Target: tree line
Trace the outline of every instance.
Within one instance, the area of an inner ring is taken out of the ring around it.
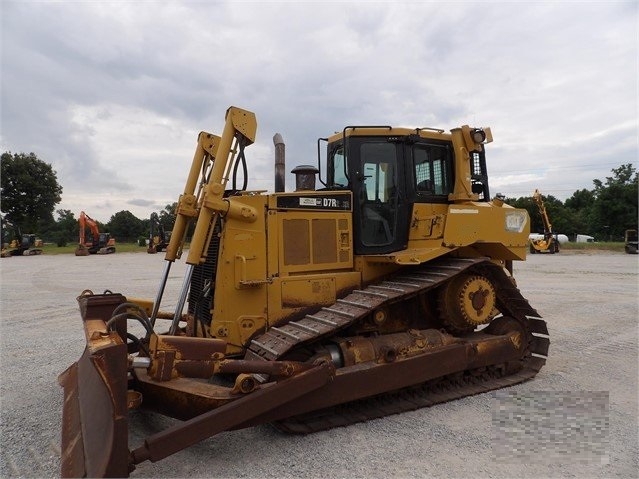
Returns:
[[[124,210],[114,214],[106,224],[95,220],[100,232],[110,233],[119,242],[134,242],[149,238],[151,218],[139,219],[128,210]],[[65,209],[56,209],[57,217],[55,221],[42,224],[38,232],[45,242],[54,242],[60,246],[72,243],[77,243],[79,239],[79,225],[78,220],[72,211]],[[177,202],[171,204],[167,204],[162,211],[156,212],[160,222],[166,230],[170,231],[175,221],[175,213]]]
[[[37,233],[45,242],[54,242],[60,245],[77,242],[79,237],[78,220],[72,211],[54,208],[60,202],[63,189],[57,180],[57,174],[49,164],[41,160],[33,153],[26,154],[5,152],[1,158],[1,209],[4,220],[20,227],[23,233]],[[568,235],[572,240],[578,234],[590,235],[599,241],[623,241],[625,229],[637,229],[639,175],[633,164],[629,163],[612,169],[612,175],[603,179],[593,179],[593,190],[583,189],[576,191],[564,202],[551,195],[543,195],[543,184],[540,188],[546,210],[555,232]],[[108,232],[120,242],[133,242],[149,236],[150,218],[138,219],[127,209],[114,214],[107,223],[98,223],[100,232]],[[531,219],[531,232],[543,233],[544,227],[537,207],[530,196],[515,198],[505,198],[506,204],[527,210]],[[174,225],[176,202],[157,212],[161,224],[168,230]],[[6,241],[3,230],[2,242]]]
[[[18,153],[4,152],[1,157],[0,179],[1,183],[2,244],[10,242],[16,233],[15,228],[6,227],[8,223],[19,229],[21,233],[35,233],[46,242],[62,245],[78,243],[79,239],[79,215],[67,209],[54,209],[60,201],[63,189],[57,179],[57,174],[49,164],[39,159],[35,153]],[[120,242],[135,242],[142,238],[148,238],[150,233],[150,218],[140,219],[127,210],[123,210],[112,215],[107,223],[96,222],[100,232],[108,232]],[[175,211],[177,203],[167,204],[163,210],[156,212],[163,227],[170,230],[175,220]]]
[[[611,169],[612,175],[603,180],[593,179],[594,188],[592,190],[582,189],[574,192],[572,196],[563,202],[551,195],[543,195],[543,187],[540,188],[547,214],[552,225],[553,232],[566,234],[572,241],[578,233],[592,236],[598,241],[623,241],[625,229],[637,229],[638,217],[639,175],[632,164],[623,164],[617,168]],[[544,228],[542,218],[531,196],[515,198],[506,198],[505,202],[515,207],[527,209],[531,220],[531,233],[544,233]]]

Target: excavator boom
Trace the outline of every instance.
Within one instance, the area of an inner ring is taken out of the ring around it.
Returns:
[[[533,201],[537,207],[541,218],[544,230],[543,238],[531,239],[529,249],[531,254],[544,252],[548,252],[552,254],[557,253],[560,251],[558,235],[553,232],[552,225],[545,207],[542,195],[537,188],[533,194]]]

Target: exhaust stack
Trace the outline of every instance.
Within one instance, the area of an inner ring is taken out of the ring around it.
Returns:
[[[273,142],[275,146],[275,193],[285,192],[285,145],[282,138],[281,134],[276,133],[273,138]]]

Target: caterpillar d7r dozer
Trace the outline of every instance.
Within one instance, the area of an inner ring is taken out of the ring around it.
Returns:
[[[484,145],[492,140],[490,129],[464,126],[451,130],[394,128],[389,126],[349,126],[329,137],[318,140],[318,167],[297,167],[297,191],[283,192],[283,143],[279,134],[274,137],[276,157],[275,193],[247,191],[245,148],[255,141],[256,119],[252,112],[230,107],[221,137],[201,132],[184,191],[179,198],[175,222],[156,299],[144,301],[108,291],[99,295],[86,290],[78,298],[87,342],[83,357],[59,376],[65,396],[62,442],[62,476],[126,476],[145,460],[156,461],[218,433],[268,423],[291,433],[307,433],[388,415],[510,385],[532,378],[545,363],[550,341],[545,323],[522,295],[513,278],[513,261],[525,260],[529,226],[528,214],[489,197]],[[128,438],[129,416],[138,406],[181,420],[130,448]],[[182,288],[174,311],[160,311],[171,264],[180,258],[189,223],[195,222]],[[137,338],[127,326],[129,319],[142,324],[145,332]],[[235,185],[239,168],[244,172],[243,188]],[[316,173],[323,186],[315,189]]]

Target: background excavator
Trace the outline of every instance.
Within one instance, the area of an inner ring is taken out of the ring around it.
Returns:
[[[115,239],[108,233],[100,233],[97,222],[90,217],[82,210],[79,219],[79,242],[75,252],[75,256],[87,256],[90,254],[111,254],[116,252],[115,243]],[[90,231],[88,241],[86,237],[86,231],[87,227]]]
[[[22,234],[19,226],[13,224],[3,219],[2,222],[2,249],[0,253],[0,257],[25,256],[41,255],[43,252],[42,247],[44,242],[34,234]]]
[[[160,222],[158,214],[154,212],[150,216],[150,223],[149,244],[147,250],[148,254],[154,254],[158,252],[161,252],[167,248],[171,237],[171,232],[165,230],[164,225]]]
[[[257,123],[254,113],[231,106],[221,137],[201,131],[183,194],[179,198],[172,235],[155,300],[145,300],[110,291],[95,293],[85,289],[78,298],[87,345],[81,358],[58,377],[65,394],[62,435],[62,475],[66,477],[124,477],[147,460],[157,461],[220,432],[269,423],[291,433],[307,433],[422,407],[515,384],[533,378],[545,363],[550,341],[546,324],[518,290],[513,275],[513,261],[525,260],[530,221],[527,212],[490,198],[484,145],[492,141],[491,129],[464,126],[450,130],[380,126],[350,126],[318,142],[318,165],[296,168],[296,192],[284,192],[284,145],[279,134],[275,136],[275,193],[247,190],[245,149],[255,141]],[[129,417],[138,406],[182,420],[146,438],[139,446],[129,447]],[[172,264],[182,256],[186,233],[193,222],[195,227],[186,259],[186,270],[175,311],[162,311],[161,304]]]
[[[552,254],[560,252],[560,244],[558,235],[553,232],[551,223],[546,210],[541,193],[536,189],[532,197],[534,202],[537,206],[542,220],[544,231],[543,238],[531,238],[529,242],[529,249],[531,254],[548,252]]]

